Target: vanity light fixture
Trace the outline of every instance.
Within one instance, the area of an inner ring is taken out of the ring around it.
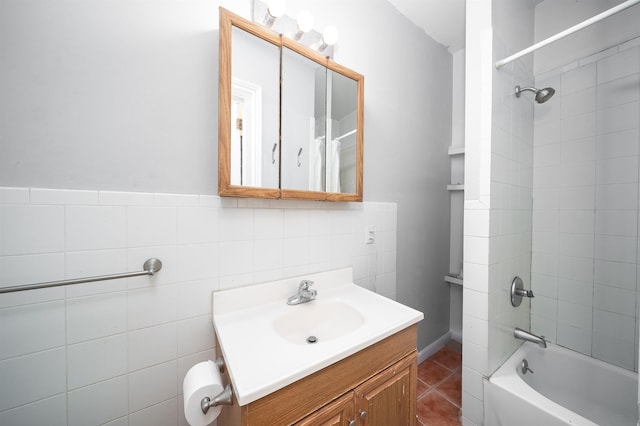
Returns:
[[[265,16],[265,24],[268,28],[272,27],[276,19],[281,17],[285,15],[286,7],[286,0],[267,0],[267,12]]]
[[[313,28],[314,22],[314,18],[310,11],[304,10],[299,13],[297,20],[297,32],[293,35],[294,40],[298,41],[305,33],[311,31]]]
[[[338,38],[338,29],[334,26],[330,25],[325,28],[322,34],[322,42],[318,48],[320,52],[324,51],[328,46],[333,46],[337,42]]]
[[[315,18],[309,10],[303,10],[298,13],[297,17],[290,16],[286,14],[286,0],[251,0],[252,4],[252,21],[274,33],[296,41],[320,53],[325,57],[332,58],[334,51],[334,46],[338,39],[338,29],[332,25],[327,26],[323,32],[317,31],[314,27]]]

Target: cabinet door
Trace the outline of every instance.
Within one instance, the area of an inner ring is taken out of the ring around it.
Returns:
[[[385,426],[394,425],[398,426],[415,425],[416,415],[417,356],[415,353],[408,357],[364,383],[355,390],[356,414],[360,425],[373,426]]]
[[[294,424],[296,426],[349,426],[354,418],[354,405],[353,392],[348,392],[348,393],[317,411],[311,414],[299,422]]]

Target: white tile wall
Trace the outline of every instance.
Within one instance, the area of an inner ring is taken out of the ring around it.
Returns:
[[[597,83],[600,84],[604,83],[630,75],[640,73],[640,63],[638,60],[638,49],[628,49],[603,59],[597,62]]]
[[[67,418],[66,414],[67,406],[65,393],[56,396],[39,400],[33,403],[24,405],[14,409],[3,411],[0,415],[0,424],[7,425],[40,425],[63,426],[67,425]]]
[[[575,68],[561,74],[561,93],[557,87],[556,89],[559,94],[566,95],[582,90],[591,88],[596,86],[596,63],[592,63],[587,65]],[[536,140],[538,135],[536,127]]]
[[[98,275],[106,275],[119,270],[126,271],[128,268],[127,249],[81,251],[65,253],[65,272],[67,278],[71,278]],[[127,289],[127,280],[121,280],[117,281],[104,281],[92,283],[87,283],[80,286],[66,287],[66,293],[67,297],[77,297],[93,295],[112,292],[121,292]]]
[[[7,359],[0,361],[0,377],[2,378],[3,396],[0,402],[0,411],[20,406],[65,392],[66,388],[66,349],[62,347],[45,351],[41,351],[26,355]]]
[[[531,245],[557,249],[557,235],[550,231],[557,231],[559,224],[557,183],[564,170],[558,167],[561,154],[560,135],[562,122],[553,115],[559,115],[559,110],[546,109],[543,120],[548,137],[534,149],[533,136],[533,106],[529,99],[516,99],[512,89],[517,85],[530,85],[533,81],[532,73],[520,60],[493,72],[492,82],[494,90],[491,126],[491,142],[477,159],[465,157],[465,164],[480,160],[489,153],[491,162],[487,171],[479,174],[481,188],[489,188],[488,192],[477,195],[465,189],[464,257],[463,340],[463,374],[472,381],[463,381],[462,407],[463,411],[463,424],[483,424],[483,398],[482,378],[490,375],[513,351],[518,344],[509,331],[517,326],[529,328],[528,300],[519,311],[511,308],[507,291],[514,276],[519,275],[525,282],[525,287],[529,287],[531,279]],[[531,214],[534,179],[532,166],[534,159],[544,164],[545,173],[536,175],[536,188],[542,188],[548,203],[556,209],[555,214],[550,214],[533,224]],[[494,61],[511,53],[494,33],[493,48]],[[545,229],[547,233],[539,233],[532,239],[531,233],[533,226],[537,229]],[[467,140],[467,154],[473,155],[469,146],[472,141]],[[467,135],[471,129],[467,123]]]
[[[18,188],[2,187],[0,190],[0,204],[25,204],[29,203],[30,196],[30,192],[28,188]]]
[[[505,296],[514,276],[518,275],[524,280],[526,288],[530,285],[531,275],[530,254],[532,245],[537,244],[547,245],[555,242],[542,239],[534,242],[530,235],[533,225],[531,213],[531,202],[534,179],[532,165],[535,157],[546,165],[548,174],[543,178],[537,179],[541,187],[553,188],[562,171],[557,165],[560,154],[560,146],[554,134],[534,151],[532,119],[534,112],[533,104],[524,98],[517,99],[513,95],[513,88],[518,84],[527,84],[533,80],[532,75],[523,62],[517,60],[508,70],[494,73],[494,81],[501,81],[501,85],[507,88],[505,95],[509,100],[511,111],[511,120],[503,135],[509,148],[504,159],[508,166],[509,172],[504,180],[503,190],[491,193],[491,217],[498,216],[491,223],[489,250],[489,290],[488,305],[489,329],[488,362],[489,372],[493,371],[512,353],[516,343],[509,330],[516,326],[528,327],[529,318],[526,314],[527,302],[522,310],[514,310]],[[544,123],[554,123],[558,111],[548,108],[544,119]],[[546,217],[546,226],[555,229],[558,225],[557,217]],[[491,182],[499,181],[501,177],[492,163]]]
[[[93,205],[98,204],[98,195],[95,191],[77,190],[70,191],[68,190],[37,188],[32,188],[30,191],[30,199],[33,204],[48,204],[71,205],[77,204],[82,205]]]
[[[176,398],[172,398],[172,399],[139,411],[129,416],[129,426],[144,426],[148,425],[167,426],[172,426],[176,424],[175,420],[178,414],[178,402]]]
[[[178,326],[176,322],[171,322],[166,324],[155,327],[151,327],[128,333],[128,371],[134,371],[172,360],[177,357],[177,350],[176,341],[178,334]],[[213,347],[213,340],[208,343],[202,339],[205,346],[209,347]]]
[[[114,419],[117,419],[128,414],[128,399],[127,376],[121,376],[76,390],[67,392],[68,426],[80,426],[99,425]],[[100,404],[95,404],[95,401],[100,401]]]
[[[176,224],[177,220],[177,209],[174,207],[127,207],[127,224],[126,228],[127,242],[128,247],[175,245],[177,240]]]
[[[6,359],[62,346],[64,345],[65,311],[63,301],[52,301],[52,302],[18,306],[0,310],[0,340],[2,344],[0,348],[0,359]]]
[[[96,383],[107,379],[125,374],[127,371],[127,334],[119,334],[99,339],[89,341],[67,346],[67,353],[68,368],[67,377],[67,385],[68,389],[74,389]]]
[[[178,389],[177,368],[177,361],[173,360],[168,362],[137,371],[129,374],[129,409],[131,413],[151,406],[161,401],[165,401],[175,397],[177,393],[180,393]]]
[[[68,344],[78,343],[84,341],[126,332],[127,328],[127,292],[115,292],[75,298],[68,300],[66,306],[66,335]],[[20,319],[24,321],[24,317]]]
[[[73,251],[122,248],[127,247],[126,232],[127,211],[125,207],[105,206],[67,206],[65,210],[65,233],[66,251]]]
[[[638,224],[640,220],[638,198],[640,129],[640,47],[632,43],[623,49],[616,47],[601,55],[597,55],[545,74],[536,82],[542,84],[554,78],[558,94],[549,102],[558,105],[559,115],[552,117],[558,120],[553,129],[560,129],[560,163],[554,163],[549,149],[550,127],[548,117],[535,114],[535,142],[537,155],[534,159],[534,176],[532,285],[537,297],[532,304],[531,318],[533,330],[560,344],[631,370],[637,369],[637,340],[636,323],[638,319]],[[561,168],[560,179],[551,184],[559,188],[559,204],[556,205],[555,193],[548,190],[550,166]],[[553,247],[554,235],[557,236],[558,250]],[[553,229],[557,218],[559,222],[558,230]]]
[[[597,149],[597,157],[600,159],[639,155],[638,154],[639,148],[637,143],[638,137],[638,129],[631,129],[623,131],[599,135],[598,134],[596,147]]]
[[[0,218],[0,233],[3,237],[0,246],[0,255],[16,254],[30,254],[59,252],[64,250],[64,229],[62,225],[64,221],[64,208],[57,206],[40,206],[32,209],[27,206],[19,205],[8,205],[3,208]]]
[[[163,261],[163,269],[153,277],[140,277],[0,295],[0,417],[0,424],[107,425],[186,425],[182,409],[182,379],[192,365],[215,356],[215,337],[211,321],[211,292],[215,290],[352,265],[356,283],[395,298],[396,272],[396,205],[392,203],[329,203],[223,199],[213,196],[10,188],[0,188],[0,286],[6,286],[140,270],[145,259],[155,256]],[[376,244],[364,245],[365,226],[376,226]]]

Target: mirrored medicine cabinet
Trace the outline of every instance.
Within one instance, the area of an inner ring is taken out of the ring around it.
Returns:
[[[219,116],[219,196],[340,201],[362,201],[363,161],[363,101],[364,77],[309,48],[285,36],[276,34],[220,7]]]

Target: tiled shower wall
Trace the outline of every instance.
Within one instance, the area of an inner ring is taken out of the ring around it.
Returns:
[[[536,77],[536,87],[555,87],[556,95],[547,103],[535,106],[532,285],[536,297],[532,301],[531,318],[533,331],[561,345],[630,370],[637,370],[639,249],[638,228],[639,216],[640,38],[628,42]]]
[[[517,98],[513,95],[515,85],[527,86],[533,82],[531,64],[523,60],[517,60],[498,70],[494,70],[491,169],[490,250],[489,283],[489,373],[494,371],[520,346],[520,341],[513,338],[513,327],[529,328],[528,304],[526,300],[517,310],[510,304],[510,285],[515,276],[520,276],[528,289],[530,284],[531,264],[530,260],[532,219],[531,214],[531,205],[533,181],[533,105],[529,99]],[[514,53],[494,34],[494,54],[496,58],[504,58]]]
[[[473,199],[465,185],[463,335],[463,383],[462,404],[464,425],[481,425],[484,421],[484,401],[483,378],[490,376],[513,352],[521,342],[513,338],[513,327],[529,328],[529,308],[527,300],[516,310],[510,305],[509,288],[514,275],[521,276],[528,288],[530,277],[532,170],[533,146],[533,106],[528,100],[515,98],[513,89],[517,84],[528,85],[534,81],[530,63],[518,60],[498,70],[493,66],[495,61],[514,53],[495,31],[490,41],[492,56],[488,65],[490,82],[478,82],[474,89],[491,87],[492,93],[483,97],[485,109],[491,113],[490,117],[468,114],[466,120],[480,122],[479,128],[489,120],[490,144],[483,146],[476,162],[486,167],[486,171],[479,174],[480,188],[478,199]],[[470,140],[467,132],[465,156],[477,140]]]
[[[0,188],[0,286],[5,286],[141,270],[143,262],[152,256],[161,259],[164,267],[157,275],[0,295],[0,425],[154,425],[185,425],[182,403],[182,380],[188,369],[196,363],[214,357],[215,340],[211,320],[211,291],[352,265],[356,283],[395,299],[396,259],[396,203],[333,203],[224,199],[211,196],[8,188]],[[376,243],[364,245],[365,226],[375,225]]]

